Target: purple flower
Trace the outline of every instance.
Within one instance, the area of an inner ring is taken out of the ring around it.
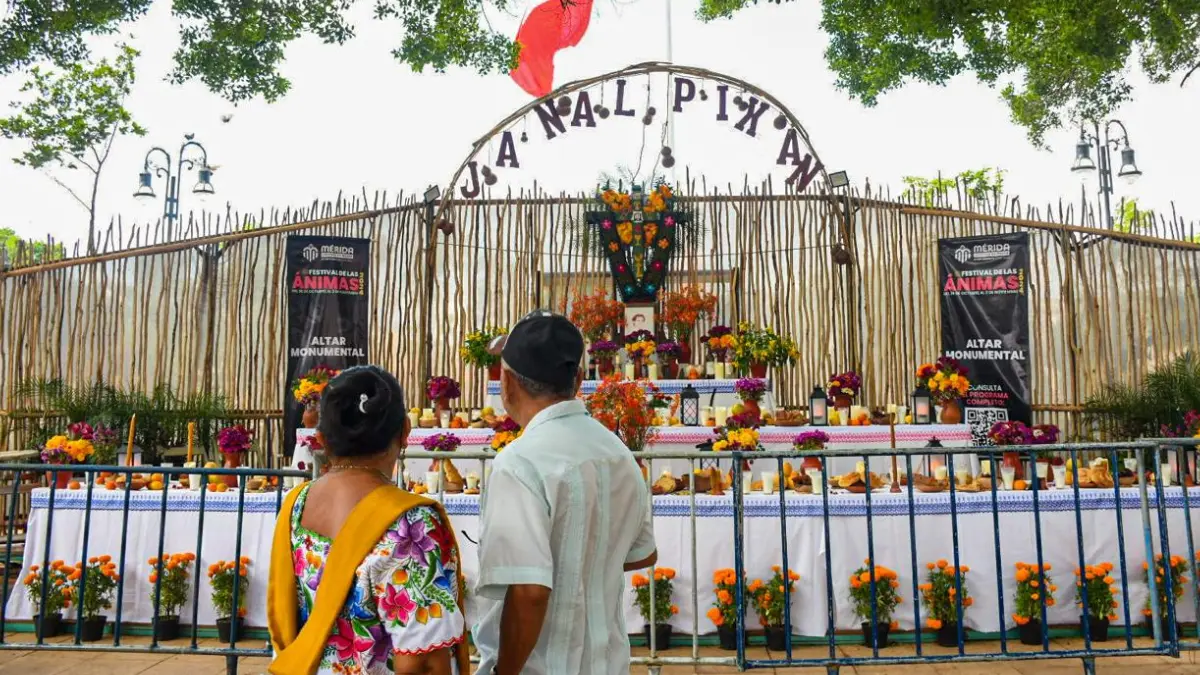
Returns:
[[[733,330],[729,327],[724,325],[715,325],[710,328],[708,336],[711,337],[722,337],[731,334]]]
[[[818,430],[810,430],[802,433],[796,436],[793,441],[795,448],[802,450],[810,450],[823,449],[830,438],[827,434]]]
[[[94,439],[94,430],[88,423],[81,421],[68,426],[68,435],[73,439],[81,439],[90,441]]]
[[[386,534],[387,540],[394,543],[392,557],[400,559],[411,558],[424,566],[426,560],[425,555],[436,548],[436,542],[427,534],[424,519],[418,518],[415,522],[411,522],[406,518],[401,518],[394,529],[390,529]]]
[[[989,439],[998,446],[1030,445],[1033,441],[1033,431],[1023,423],[1019,421],[1001,421],[994,424],[988,434]]]
[[[682,350],[679,344],[673,341],[666,341],[657,345],[656,350],[660,357],[664,357],[672,359],[677,359],[680,355]]]
[[[654,335],[644,328],[627,334],[624,339],[626,345],[630,345],[640,341],[654,342]]]
[[[308,580],[307,585],[311,590],[316,591],[322,578],[325,566],[323,563],[318,569],[316,574]]]
[[[1053,444],[1058,443],[1059,429],[1056,425],[1050,424],[1044,424],[1042,425],[1037,425],[1032,429],[1030,437],[1030,443],[1034,445]]]
[[[431,451],[452,452],[458,449],[461,443],[461,439],[453,433],[440,433],[426,437],[422,442],[423,448],[427,451]]]
[[[611,356],[616,354],[620,347],[614,342],[610,340],[599,340],[589,345],[588,353],[594,356]]]
[[[236,425],[219,430],[217,439],[218,445],[221,452],[227,454],[234,454],[244,452],[250,449],[254,432],[241,425]]]
[[[392,649],[392,642],[389,635],[385,630],[381,623],[373,623],[366,628],[374,643],[369,668],[379,663],[385,662]]]
[[[427,395],[431,400],[446,399],[457,399],[461,394],[459,384],[452,378],[445,376],[437,376],[431,378],[427,384]]]
[[[735,382],[735,390],[742,400],[747,400],[760,401],[766,393],[766,384],[764,380],[755,378],[741,378]]]

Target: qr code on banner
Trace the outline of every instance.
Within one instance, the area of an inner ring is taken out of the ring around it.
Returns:
[[[1004,408],[980,408],[968,407],[966,411],[966,422],[971,429],[973,446],[988,446],[992,444],[988,437],[990,430],[996,422],[1008,420],[1008,411]]]

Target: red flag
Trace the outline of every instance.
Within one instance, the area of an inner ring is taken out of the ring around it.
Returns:
[[[520,48],[518,66],[510,74],[513,80],[524,90],[535,97],[542,97],[553,90],[554,54],[561,49],[577,45],[588,28],[593,0],[547,0],[532,10],[520,27],[516,40]]]

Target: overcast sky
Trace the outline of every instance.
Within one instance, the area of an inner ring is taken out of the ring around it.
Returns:
[[[215,206],[249,212],[334,198],[340,192],[422,192],[429,184],[445,185],[476,139],[530,98],[505,75],[480,76],[468,71],[416,74],[390,57],[400,40],[397,25],[369,20],[369,8],[359,6],[358,37],[341,48],[305,39],[291,45],[283,72],[294,82],[291,92],[278,103],[229,104],[196,83],[174,87],[163,80],[178,40],[167,2],[157,2],[146,19],[129,28],[140,51],[139,79],[128,105],[149,135],[118,140],[102,180],[99,223],[117,215],[142,222],[161,211],[161,201],[147,208],[131,198],[146,150],[160,144],[175,155],[185,133],[195,133],[217,168]],[[902,189],[901,176],[945,174],[986,166],[1007,168],[1006,190],[1028,204],[1080,199],[1080,178],[1070,172],[1076,133],[1050,134],[1051,151],[1035,149],[1012,123],[997,93],[964,76],[943,89],[914,84],[883,97],[877,107],[869,110],[833,87],[834,76],[824,63],[819,3],[760,4],[732,19],[703,25],[694,19],[695,0],[673,0],[673,62],[719,71],[756,84],[784,102],[803,123],[828,170],[847,169],[853,181]],[[1144,178],[1131,189],[1118,181],[1116,196],[1138,197],[1145,208],[1176,209],[1191,219],[1199,215],[1200,137],[1192,123],[1200,106],[1200,83],[1152,85],[1135,78],[1137,100],[1118,112],[1128,128]],[[529,143],[518,145],[521,170],[501,170],[499,189],[541,186],[574,192],[593,188],[597,174],[620,165],[636,166],[647,130],[645,157],[654,157],[667,100],[665,81],[651,81],[650,99],[661,114],[652,128],[641,125],[646,93],[644,80],[631,84],[640,117],[603,120],[595,130],[571,129],[567,135],[547,143],[534,116],[514,131],[528,130]],[[783,141],[768,112],[754,140],[715,120],[715,97],[688,107],[677,120],[674,149],[679,175],[685,167],[717,184],[782,180],[787,172],[773,164]],[[599,0],[591,26],[581,45],[558,54],[555,85],[641,62],[667,59],[667,13],[661,0],[618,2]],[[5,207],[0,222],[26,236],[71,241],[86,236],[87,214],[43,174],[0,160],[0,192]],[[12,100],[22,80],[18,75],[0,80],[0,100]],[[514,35],[520,18],[492,12],[492,23]],[[9,159],[21,150],[19,143],[0,139],[0,154]],[[186,177],[184,209],[197,205],[188,193],[195,174]],[[614,86],[603,89],[605,105],[613,108]],[[84,176],[63,178],[83,188]],[[523,12],[536,3],[530,0],[517,6]],[[225,125],[219,117],[230,112],[234,119]]]

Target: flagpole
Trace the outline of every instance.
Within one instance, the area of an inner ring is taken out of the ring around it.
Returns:
[[[668,75],[668,81],[666,105],[666,111],[668,130],[668,141],[672,151],[676,151],[674,117],[671,84],[671,79]],[[672,5],[671,0],[665,0],[666,16],[666,48],[667,52],[666,61],[673,64]],[[677,190],[675,167],[669,168],[672,184]]]

